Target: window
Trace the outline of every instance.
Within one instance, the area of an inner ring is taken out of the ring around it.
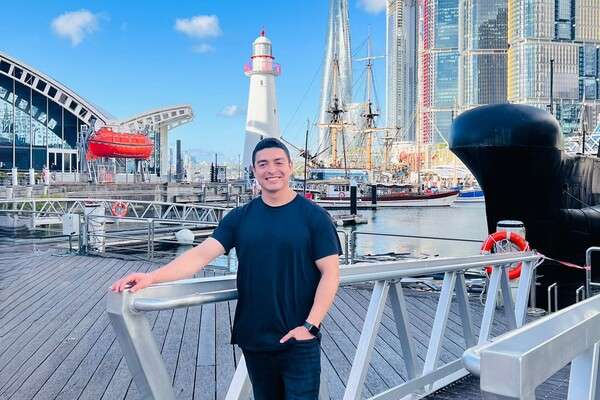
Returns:
[[[34,76],[32,74],[28,73],[26,73],[25,83],[32,85],[34,81]]]
[[[67,100],[67,96],[63,93],[62,92],[59,98],[59,103],[64,105]]]
[[[69,107],[71,110],[75,110],[76,109],[78,104],[74,101],[71,101]]]
[[[19,82],[15,81],[15,93],[16,99],[14,112],[15,126],[14,125],[15,139],[15,145],[18,146],[28,147],[31,142],[31,119],[29,114],[30,108],[30,88]],[[20,168],[24,165],[24,168],[29,168],[29,155],[27,152],[27,162],[17,166]],[[17,164],[19,161],[17,158]]]
[[[46,89],[47,85],[47,83],[39,79],[36,85],[36,89],[42,92]]]
[[[48,131],[48,147],[53,148],[62,148],[63,135],[62,130],[62,124],[63,118],[62,114],[63,110],[62,107],[53,101],[49,100],[48,103],[48,125],[47,123]]]
[[[8,74],[8,73],[10,69],[10,64],[7,62],[2,60],[1,62],[0,60],[0,70]]]
[[[14,66],[13,72],[13,76],[18,79],[20,79],[23,73],[23,70],[21,68],[15,67]]]
[[[78,140],[77,121],[77,117],[73,114],[65,110],[64,115],[64,142],[65,148],[76,149]]]
[[[53,99],[54,99],[58,91],[57,90],[57,89],[52,86],[51,86],[49,90],[48,91],[48,96]]]

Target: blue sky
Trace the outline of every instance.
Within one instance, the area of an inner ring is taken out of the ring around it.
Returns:
[[[251,44],[263,26],[272,42],[276,61],[282,65],[283,74],[276,81],[281,125],[284,137],[298,146],[303,146],[307,117],[313,122],[317,115],[329,0],[274,1],[204,0],[168,2],[164,1],[29,1],[26,8],[20,2],[3,2],[0,29],[0,50],[59,80],[120,119],[151,109],[176,104],[192,104],[196,120],[173,131],[169,140],[181,139],[184,148],[198,155],[217,152],[234,161],[242,151],[246,106],[248,99],[248,80],[241,69],[251,54]],[[385,0],[349,0],[352,48],[360,58],[366,52],[365,41],[370,28],[375,55],[383,55],[385,48]],[[379,60],[375,70],[380,107],[384,108],[384,61]],[[355,99],[362,99],[365,85],[361,82],[355,86]],[[362,63],[354,63],[354,76],[357,81],[364,69]]]

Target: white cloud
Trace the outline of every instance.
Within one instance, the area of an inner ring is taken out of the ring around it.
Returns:
[[[198,38],[217,37],[221,35],[222,33],[219,23],[219,18],[215,15],[201,15],[193,17],[177,19],[175,23],[175,30],[191,37]]]
[[[226,105],[219,113],[220,117],[221,116],[230,118],[233,117],[240,115],[244,113],[244,109],[241,107],[237,105]]]
[[[366,12],[374,14],[377,14],[386,10],[386,4],[387,0],[359,0],[359,7],[366,11]]]
[[[72,46],[77,46],[82,42],[85,36],[98,30],[99,24],[99,20],[98,15],[94,14],[88,10],[82,8],[82,10],[70,12],[66,12],[53,19],[51,23],[51,29],[60,37],[70,39]]]
[[[216,49],[212,46],[206,43],[202,43],[200,44],[195,45],[192,47],[192,51],[196,53],[202,53],[200,54],[214,52],[215,50]]]

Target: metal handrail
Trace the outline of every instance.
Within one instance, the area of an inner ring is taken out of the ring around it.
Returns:
[[[600,395],[597,391],[598,369],[598,361],[600,357],[600,296],[594,296],[496,338],[492,341],[469,349],[463,354],[463,361],[466,368],[475,375],[480,376],[481,389],[484,393],[506,399],[514,399],[531,400],[535,399],[535,388],[571,362],[568,396],[568,400],[597,399]]]
[[[389,297],[403,353],[403,358],[408,375],[407,381],[373,397],[379,399],[398,399],[410,394],[428,394],[468,374],[462,366],[462,360],[458,359],[444,365],[438,366],[451,306],[455,300],[458,304],[466,347],[476,345],[475,326],[472,320],[464,275],[467,269],[493,265],[479,336],[480,343],[490,338],[500,290],[504,301],[504,314],[509,330],[524,324],[533,273],[542,255],[531,251],[522,253],[505,253],[454,258],[364,263],[345,266],[340,269],[340,284],[375,282],[344,394],[345,400],[356,400],[360,398],[386,302]],[[143,312],[164,310],[232,300],[237,297],[236,275],[218,277],[191,279],[154,285],[137,292],[109,293],[107,311],[139,391],[144,398],[170,400],[175,398],[170,377]],[[401,278],[443,273],[444,277],[424,365],[419,369],[409,324]],[[226,400],[239,400],[249,394],[249,382],[243,357],[235,372]],[[516,300],[513,304],[509,286],[507,268],[520,260],[523,264]],[[323,373],[321,399],[327,398]]]
[[[503,253],[481,256],[473,256],[461,258],[459,263],[452,263],[453,258],[438,258],[431,260],[417,260],[354,264],[340,267],[340,286],[345,285],[384,280],[398,280],[404,278],[450,272],[463,271],[467,269],[502,264],[511,265],[520,261],[527,262],[538,260],[541,255],[531,251],[524,253]],[[145,290],[135,297],[132,303],[132,309],[138,311],[151,311],[164,310],[173,308],[172,304],[178,304],[177,308],[195,306],[213,302],[212,297],[213,292],[196,289],[194,296],[184,291],[180,297],[166,296],[162,301],[160,297],[165,296],[165,288],[180,286],[180,282],[170,282],[153,286]],[[220,286],[218,292],[225,297],[221,301],[237,299],[236,278],[235,274],[220,280],[229,284],[225,287]],[[202,286],[206,282],[211,282],[211,278],[186,279],[186,286],[198,281]],[[152,297],[152,292],[157,292],[158,297]],[[202,297],[207,294],[211,296]]]

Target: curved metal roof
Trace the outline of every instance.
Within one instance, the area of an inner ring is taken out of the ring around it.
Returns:
[[[100,123],[107,124],[114,120],[114,118],[80,96],[65,85],[53,79],[39,71],[16,59],[0,52],[0,74],[8,76],[38,92],[61,105],[82,120],[89,124],[91,119],[94,118]]]
[[[92,118],[96,119],[96,127],[104,125],[118,126],[125,129],[134,130],[143,130],[148,127],[157,128],[166,127],[172,129],[193,119],[194,115],[190,105],[182,105],[167,107],[145,112],[123,120],[119,120],[107,112],[80,96],[74,91],[65,85],[20,61],[0,51],[0,73],[18,81],[61,105],[89,125]]]
[[[191,105],[178,105],[176,106],[166,107],[142,113],[127,119],[119,122],[119,125],[130,130],[143,130],[148,127],[159,128],[166,126],[168,129],[172,129],[180,125],[191,121],[194,116]]]

